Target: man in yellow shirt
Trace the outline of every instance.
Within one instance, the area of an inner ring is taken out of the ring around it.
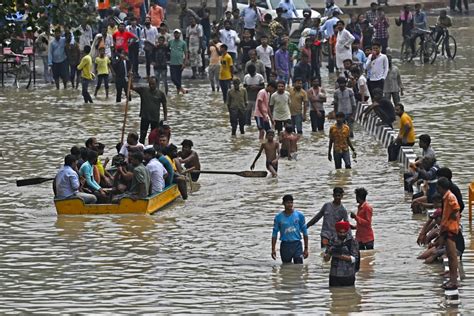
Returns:
[[[398,136],[394,143],[400,144],[404,146],[413,146],[416,140],[415,131],[413,124],[412,119],[404,110],[403,104],[399,103],[395,107],[395,112],[400,118],[400,127]]]
[[[228,48],[226,44],[222,44],[220,47],[221,56],[220,59],[220,64],[219,81],[223,96],[224,103],[228,102],[227,101],[227,97],[228,91],[230,87],[233,76],[233,61],[231,55],[227,51]]]
[[[91,48],[88,44],[84,48],[84,56],[81,60],[80,64],[76,68],[81,71],[82,83],[82,94],[85,103],[93,103],[91,96],[88,91],[89,83],[93,80],[94,76],[92,72],[93,67],[92,60],[91,55],[90,57]]]
[[[97,84],[94,95],[96,98],[101,85],[103,81],[104,83],[106,94],[106,98],[108,98],[109,94],[109,82],[108,78],[110,70],[110,64],[111,62],[108,56],[105,55],[105,49],[106,48],[102,47],[99,50],[99,55],[95,60],[96,67],[96,71],[98,78]]]

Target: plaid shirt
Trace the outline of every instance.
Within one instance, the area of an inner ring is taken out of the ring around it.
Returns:
[[[373,38],[376,39],[389,38],[388,27],[389,27],[389,23],[388,19],[384,16],[385,17],[377,17],[374,23],[374,30],[375,30]]]
[[[375,21],[377,14],[375,10],[375,12],[371,10],[370,10],[368,11],[367,11],[365,15],[365,19],[371,24],[373,24]]]

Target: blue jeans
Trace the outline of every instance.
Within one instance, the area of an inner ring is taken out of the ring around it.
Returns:
[[[178,90],[182,88],[182,65],[170,65],[170,70],[171,80],[175,85]]]
[[[84,103],[89,103],[87,102],[93,103],[92,99],[88,91],[88,87],[90,83],[93,81],[85,78],[82,78],[82,95],[84,99]]]
[[[160,81],[163,81],[165,94],[168,94],[168,90],[167,73],[167,68],[163,69],[155,69],[155,74],[157,86],[157,89],[160,89]]]
[[[342,165],[342,160],[344,160],[345,168],[347,169],[351,169],[351,163],[349,151],[348,150],[341,153],[338,153],[334,152],[334,157],[335,168],[337,169],[341,169]]]
[[[289,75],[287,74],[283,74],[285,75],[278,75],[277,77],[277,81],[284,81],[287,85],[289,82]]]
[[[233,80],[219,80],[219,82],[223,96],[224,103],[226,103],[227,99],[227,97],[228,91],[231,85],[231,81]]]
[[[296,130],[298,134],[303,134],[303,124],[302,126],[303,120],[303,116],[302,114],[298,114],[296,115],[292,115],[291,118],[292,124],[295,129]]]
[[[303,250],[301,241],[297,240],[299,241],[282,241],[280,245],[280,255],[283,263],[291,263],[293,260],[293,263],[298,264],[302,264],[303,262]]]

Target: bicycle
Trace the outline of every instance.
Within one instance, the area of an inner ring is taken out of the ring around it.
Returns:
[[[420,42],[415,52],[413,53],[411,47],[410,49],[411,53],[408,60],[410,63],[414,57],[419,56],[421,63],[425,63],[429,62],[431,65],[435,61],[437,53],[437,46],[434,37],[434,32],[431,30],[415,29],[419,32],[420,38]],[[412,40],[411,37],[404,42],[405,46],[405,55],[408,51],[406,48],[407,45],[411,45]]]
[[[12,52],[11,56],[15,57],[14,61],[10,62],[11,66],[4,72],[8,75],[13,75],[14,79],[13,85],[16,85],[19,90],[22,82],[26,84],[25,88],[27,89],[30,87],[32,79],[32,71],[29,64],[28,60],[28,56],[20,54],[16,54]]]
[[[437,43],[436,51],[436,55],[440,53],[444,56],[452,60],[454,59],[457,53],[457,44],[455,39],[451,34],[450,36],[449,32],[447,28],[437,29],[436,26],[433,30],[433,31],[442,32],[442,34]]]

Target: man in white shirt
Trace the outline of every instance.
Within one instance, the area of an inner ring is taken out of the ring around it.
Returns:
[[[141,41],[143,42],[146,62],[146,75],[149,79],[150,75],[150,67],[152,62],[153,54],[154,49],[157,42],[158,36],[158,31],[156,27],[151,24],[151,18],[146,16],[143,30],[141,33]]]
[[[155,157],[156,153],[154,147],[150,146],[145,149],[144,154],[144,159],[146,163],[146,168],[150,174],[151,184],[150,195],[152,196],[160,192],[162,192],[165,187],[165,181],[164,179],[168,174],[166,170],[162,164]]]
[[[83,52],[85,46],[90,46],[92,42],[93,38],[93,35],[91,26],[90,26],[84,22],[84,23],[80,25],[77,29],[81,34],[79,38],[79,47],[82,53],[82,50]]]
[[[372,44],[372,53],[368,57],[366,64],[367,75],[368,83],[368,87],[371,98],[373,98],[373,92],[375,88],[380,88],[383,92],[384,82],[389,70],[389,64],[388,59],[386,55],[381,53],[381,44],[375,41]]]
[[[275,69],[274,64],[274,52],[272,47],[268,45],[268,38],[266,35],[262,35],[260,41],[261,39],[261,45],[259,45],[256,49],[257,55],[260,60],[264,65],[265,66],[266,78],[267,82],[271,81],[270,80],[270,76],[273,70]]]
[[[251,124],[252,113],[255,111],[255,104],[257,97],[259,91],[264,88],[264,84],[265,82],[264,78],[261,74],[257,73],[255,65],[251,64],[247,67],[248,74],[244,75],[243,84],[247,91],[247,101],[248,99],[246,118],[246,125],[250,126]]]
[[[239,36],[238,35],[236,31],[231,29],[231,21],[229,20],[225,20],[224,23],[224,29],[220,30],[219,32],[219,36],[220,42],[226,45],[228,54],[232,57],[233,63],[236,64],[237,62],[237,46],[240,42]]]
[[[125,161],[128,162],[129,150],[132,149],[136,150],[143,151],[144,147],[145,146],[138,141],[139,139],[138,134],[134,132],[130,132],[127,137],[127,140],[120,149],[119,154],[124,156]]]
[[[274,121],[274,125],[276,130],[280,133],[286,125],[291,123],[290,100],[290,96],[289,92],[285,90],[286,83],[283,81],[279,81],[277,84],[277,92],[272,94],[270,98],[270,107],[273,112],[272,117]]]

